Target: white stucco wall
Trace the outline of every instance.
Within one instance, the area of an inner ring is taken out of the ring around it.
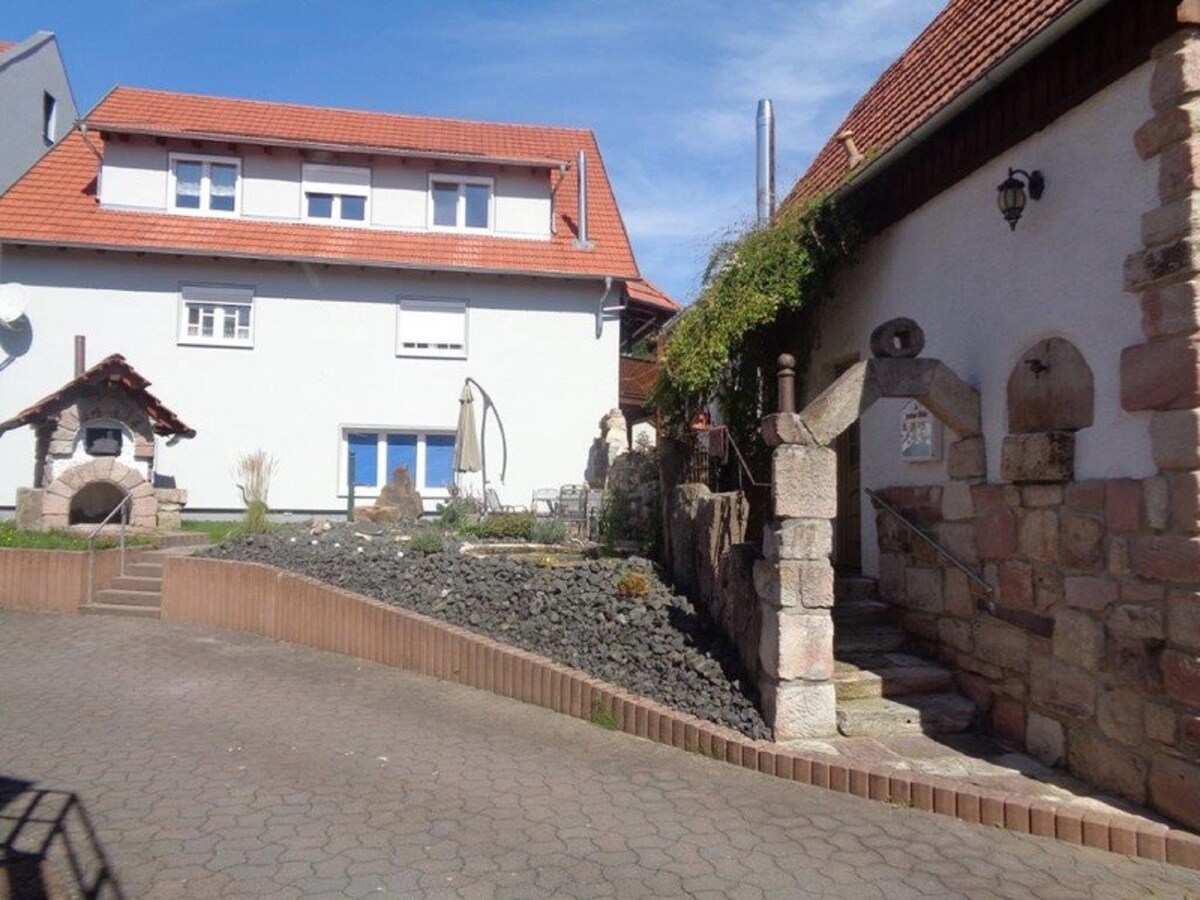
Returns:
[[[76,117],[76,108],[56,39],[51,35],[40,33],[0,54],[0,193],[5,190],[52,146],[43,137],[43,91],[51,94],[57,102],[53,140],[58,141],[73,127]]]
[[[302,217],[302,161],[296,150],[278,149],[269,154],[259,147],[243,145],[234,154],[225,147],[197,152],[185,142],[168,142],[162,146],[144,137],[112,137],[105,143],[100,182],[101,204],[107,207],[166,211],[168,202],[168,154],[196,153],[241,160],[241,213],[242,217],[296,221]],[[551,215],[550,178],[544,169],[533,172],[524,167],[473,167],[468,172],[459,164],[381,157],[369,160],[365,157],[346,157],[340,163],[371,168],[371,193],[369,205],[369,227],[426,231],[428,218],[429,174],[484,176],[494,178],[494,234],[539,239],[549,239]]]
[[[618,322],[609,320],[598,340],[594,315],[604,287],[600,283],[403,273],[349,268],[186,260],[107,253],[5,249],[0,264],[0,290],[16,290],[25,299],[32,337],[26,350],[0,372],[0,418],[13,414],[71,378],[73,334],[87,335],[87,363],[120,352],[152,383],[151,391],[199,432],[195,439],[159,448],[158,471],[189,491],[191,509],[241,509],[230,471],[239,455],[260,447],[278,456],[281,465],[270,497],[275,509],[334,510],[344,507],[339,470],[342,426],[454,431],[464,377],[473,376],[495,400],[509,439],[508,477],[496,486],[504,502],[527,504],[534,488],[582,482],[590,442],[598,433],[598,421],[618,400]],[[199,282],[255,286],[253,349],[178,345],[179,284]],[[468,359],[414,359],[395,355],[396,299],[400,293],[465,298],[469,303]],[[16,487],[30,484],[33,464],[33,433],[24,429],[0,437],[0,506],[12,506]],[[500,442],[493,425],[486,438],[490,478],[499,479]]]
[[[872,328],[893,317],[910,316],[923,327],[927,341],[924,356],[940,358],[981,392],[989,480],[999,481],[1000,445],[1007,432],[1006,386],[1011,369],[1026,349],[1042,338],[1058,335],[1076,344],[1095,376],[1095,424],[1077,434],[1076,478],[1144,477],[1155,472],[1148,444],[1146,415],[1123,412],[1119,398],[1119,358],[1122,348],[1143,341],[1138,300],[1121,289],[1124,257],[1140,247],[1140,214],[1157,206],[1157,164],[1137,157],[1131,136],[1153,114],[1148,99],[1151,64],[1147,63],[933,199],[868,243],[859,263],[840,277],[835,295],[819,316],[818,344],[809,373],[809,397],[830,382],[836,365],[869,356],[868,341]],[[945,481],[945,462],[907,463],[900,459],[899,399],[880,402],[862,418],[862,481],[866,488]],[[1041,201],[1030,201],[1014,233],[997,210],[996,189],[1010,167],[1042,170],[1047,184]],[[875,573],[877,552],[873,514],[864,495],[864,570]]]

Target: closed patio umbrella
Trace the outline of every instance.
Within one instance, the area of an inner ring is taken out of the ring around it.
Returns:
[[[475,416],[474,397],[469,384],[465,383],[460,398],[460,410],[456,434],[453,467],[456,472],[477,472],[482,470],[482,457],[479,440],[475,424]]]

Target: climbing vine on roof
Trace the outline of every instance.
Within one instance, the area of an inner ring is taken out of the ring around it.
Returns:
[[[662,368],[652,401],[671,429],[682,430],[708,401],[716,400],[736,440],[749,450],[756,441],[766,393],[777,355],[784,351],[803,355],[806,345],[797,330],[803,314],[829,293],[834,272],[852,257],[859,242],[859,229],[827,198],[800,209],[784,209],[770,227],[754,228],[716,245],[711,253],[700,295],[668,332],[661,351]],[[798,372],[803,372],[803,359],[799,359]]]

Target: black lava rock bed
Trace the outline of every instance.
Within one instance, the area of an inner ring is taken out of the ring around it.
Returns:
[[[314,536],[300,527],[266,535],[235,537],[205,553],[212,557],[267,563],[458,625],[582,670],[611,683],[757,739],[770,739],[770,731],[754,703],[754,689],[730,643],[691,604],[658,578],[650,561],[638,559],[600,559],[550,566],[543,560],[495,556],[480,558],[459,553],[459,545],[449,540],[443,551],[428,553],[412,550],[397,531],[370,525],[342,525]],[[631,570],[646,575],[650,591],[642,597],[622,597],[616,588],[620,577]]]

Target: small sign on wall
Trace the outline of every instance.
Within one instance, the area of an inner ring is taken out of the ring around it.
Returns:
[[[934,461],[941,458],[942,431],[941,423],[925,407],[915,400],[910,400],[903,407],[901,413],[901,458],[909,462],[919,462]]]

